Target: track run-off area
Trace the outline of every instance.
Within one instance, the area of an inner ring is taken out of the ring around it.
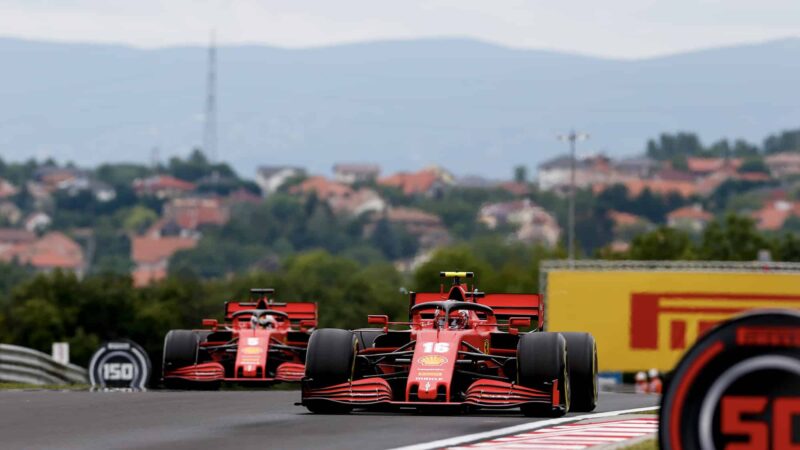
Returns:
[[[458,445],[467,437],[471,442],[569,422],[569,418],[583,416],[588,414],[571,414],[559,419],[526,418],[516,410],[446,415],[427,415],[410,412],[388,413],[357,412],[349,415],[314,415],[294,403],[300,399],[298,391],[230,391],[208,392],[167,391],[131,392],[37,391],[1,391],[0,396],[0,446],[4,449],[221,449],[225,448],[248,449],[278,448],[283,449],[388,449],[410,446],[421,449]],[[593,414],[657,406],[658,396],[615,393],[601,393],[598,408]]]

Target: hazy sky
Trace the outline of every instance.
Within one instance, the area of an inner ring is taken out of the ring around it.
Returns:
[[[0,0],[0,35],[49,40],[122,43],[143,47],[206,43],[211,27],[217,30],[218,40],[224,43],[260,43],[290,47],[300,47],[379,39],[448,36],[472,37],[509,46],[565,50],[604,56],[630,58],[658,55],[694,49],[800,35],[800,0],[615,0],[593,1],[561,0],[70,0]]]

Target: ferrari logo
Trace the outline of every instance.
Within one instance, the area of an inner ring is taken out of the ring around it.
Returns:
[[[486,340],[484,340],[484,344],[483,349],[484,353],[488,354],[490,350],[490,344],[488,339]]]

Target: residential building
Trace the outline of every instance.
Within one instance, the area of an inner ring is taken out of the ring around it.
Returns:
[[[379,165],[369,164],[340,163],[333,166],[334,178],[337,182],[348,184],[374,182],[378,177],[380,173],[380,169]]]
[[[561,230],[554,216],[528,199],[514,201],[486,204],[479,211],[478,220],[483,223],[491,230],[503,225],[511,225],[517,227],[514,236],[517,240],[530,243],[540,243],[551,247],[557,245],[561,234]]]
[[[406,196],[420,195],[432,197],[441,195],[446,188],[455,184],[455,178],[447,171],[438,167],[430,167],[417,172],[401,172],[381,179],[377,182],[382,185],[397,188]]]
[[[354,192],[339,196],[333,196],[328,198],[328,203],[335,214],[342,214],[352,216],[357,216],[367,213],[377,213],[382,212],[386,209],[387,205],[386,201],[374,190],[366,188],[362,188]]]
[[[649,157],[641,156],[635,156],[622,159],[611,163],[612,167],[612,170],[622,177],[635,178],[647,178],[653,175],[653,174],[659,167],[659,162]]]
[[[50,232],[40,238],[31,240],[27,236],[20,240],[15,245],[7,246],[0,246],[0,260],[7,262],[14,262],[25,265],[29,265],[39,271],[48,272],[58,269],[73,272],[79,277],[84,275],[86,267],[83,250],[78,243],[60,232]],[[21,233],[18,237],[23,237]]]
[[[352,195],[354,191],[353,188],[345,184],[329,180],[321,176],[314,176],[304,180],[303,182],[291,188],[290,192],[294,194],[315,194],[319,199],[326,200],[333,197],[344,197]]]
[[[13,203],[9,201],[0,202],[0,223],[8,225],[16,225],[22,218],[22,211]]]
[[[142,236],[132,238],[131,245],[131,257],[135,265],[132,275],[135,286],[145,286],[165,278],[167,274],[169,260],[176,252],[194,248],[197,244],[197,239],[189,237],[163,237]]]
[[[709,212],[704,210],[701,204],[695,204],[684,207],[674,210],[667,214],[667,222],[670,227],[683,229],[691,232],[698,233],[704,230],[708,223],[713,219],[713,215]]]
[[[784,178],[790,176],[800,175],[800,152],[785,152],[770,155],[765,158],[765,163],[774,177],[779,178]]]
[[[46,230],[52,223],[52,218],[47,214],[41,211],[37,211],[32,213],[26,217],[23,223],[23,227],[28,231],[37,233]]]
[[[768,201],[761,209],[752,213],[752,216],[756,223],[758,229],[764,231],[776,231],[781,229],[790,217],[796,217],[800,218],[800,202],[795,202],[784,200]]]
[[[687,165],[689,172],[699,176],[706,175],[727,168],[737,169],[741,166],[743,162],[742,158],[724,158],[718,157],[714,158],[694,157],[687,157]]]
[[[144,195],[154,196],[161,199],[166,199],[177,198],[195,190],[196,187],[194,183],[186,181],[167,175],[157,175],[146,178],[135,179],[133,183],[133,188],[137,195],[141,196]]]
[[[19,191],[17,187],[10,182],[4,179],[0,178],[0,199],[4,199],[15,196]]]
[[[615,181],[616,175],[612,168],[610,159],[603,155],[598,155],[589,157],[575,159],[575,188],[585,188],[597,184],[607,184]],[[566,193],[570,189],[572,177],[572,158],[568,156],[559,156],[543,163],[538,166],[538,173],[537,177],[539,188],[546,191],[555,191]]]
[[[195,230],[204,225],[214,225],[221,226],[226,224],[230,218],[230,209],[228,205],[220,199],[212,197],[208,198],[204,197],[185,197],[173,199],[164,205],[163,216],[165,219],[174,221],[181,229],[190,230]]]
[[[263,196],[267,196],[275,193],[287,182],[292,179],[306,176],[306,172],[304,168],[289,166],[263,166],[258,168],[255,179],[255,183],[260,187]]]

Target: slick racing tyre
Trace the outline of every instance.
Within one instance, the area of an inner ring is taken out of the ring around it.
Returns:
[[[357,342],[355,334],[349,330],[331,329],[317,329],[310,338],[307,351],[305,375],[308,387],[312,389],[321,388],[347,382],[352,378]],[[352,410],[352,406],[324,400],[305,401],[305,406],[313,413],[333,414],[346,413]]]
[[[541,390],[557,379],[559,396],[559,405],[555,407],[549,404],[526,404],[521,407],[522,412],[527,416],[541,416],[556,417],[564,415],[570,409],[570,380],[568,372],[567,351],[566,339],[560,334],[552,332],[533,332],[520,336],[517,351],[517,371],[519,384],[526,387]]]
[[[170,330],[165,338],[163,354],[163,373],[168,371],[195,364],[197,362],[198,342],[198,336],[191,330]]]
[[[597,357],[597,352],[595,340],[591,334],[576,332],[559,333],[565,338],[567,344],[568,370],[570,382],[571,396],[570,411],[581,412],[591,412],[596,408],[598,396]]]

